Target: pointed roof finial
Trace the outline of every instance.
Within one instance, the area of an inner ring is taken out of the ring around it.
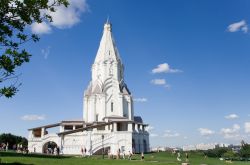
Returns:
[[[112,26],[110,22],[109,15],[107,16],[107,20],[105,24],[104,25],[104,30],[112,31],[110,30],[112,29],[111,26]]]
[[[107,15],[107,19],[106,24],[110,24],[109,17],[109,15]]]

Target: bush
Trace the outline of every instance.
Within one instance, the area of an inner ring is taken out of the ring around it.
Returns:
[[[9,133],[6,134],[4,133],[0,135],[0,147],[4,142],[5,146],[8,142],[8,149],[17,149],[12,147],[14,147],[14,145],[20,144],[24,147],[26,147],[28,144],[28,140],[24,137],[13,135]]]
[[[209,157],[217,157],[218,158],[224,156],[222,155],[229,151],[231,150],[229,149],[224,147],[222,148],[218,148],[212,149],[205,151],[205,154]]]
[[[246,159],[250,159],[250,144],[243,144],[239,153],[241,157]]]

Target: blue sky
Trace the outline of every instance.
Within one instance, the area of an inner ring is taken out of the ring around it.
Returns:
[[[27,129],[41,125],[53,123],[63,120],[82,118],[82,110],[83,92],[90,80],[90,69],[96,54],[102,34],[103,27],[108,15],[112,23],[114,37],[123,62],[125,66],[125,80],[135,99],[135,114],[142,116],[145,122],[150,124],[151,139],[151,146],[179,146],[191,144],[220,142],[238,144],[241,139],[250,142],[250,45],[250,32],[249,28],[250,16],[250,0],[225,0],[217,1],[206,0],[200,1],[196,0],[171,0],[167,1],[161,0],[157,1],[149,0],[123,0],[119,1],[111,0],[100,1],[96,0],[87,1],[71,0],[72,5],[68,10],[60,9],[63,14],[54,14],[54,24],[34,25],[26,29],[40,34],[41,38],[39,43],[28,43],[24,46],[33,54],[31,61],[17,70],[22,74],[20,78],[22,85],[18,94],[10,99],[0,98],[0,133],[7,132],[24,136],[28,135]]]

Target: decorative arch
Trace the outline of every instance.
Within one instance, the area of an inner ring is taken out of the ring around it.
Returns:
[[[103,91],[103,82],[102,84],[101,79],[100,81],[99,79],[95,81],[92,85],[92,93],[102,93]]]
[[[57,147],[59,147],[57,143],[53,141],[48,141],[44,143],[42,147],[42,153],[51,154],[55,153],[54,152],[54,149]]]
[[[113,79],[109,78],[105,80],[103,86],[103,91],[106,93],[108,89],[112,87],[112,80]]]

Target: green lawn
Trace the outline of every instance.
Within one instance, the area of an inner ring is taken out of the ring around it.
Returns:
[[[30,164],[39,165],[76,165],[74,164],[81,165],[113,165],[117,164],[124,165],[129,165],[133,164],[138,165],[142,164],[157,165],[180,165],[181,163],[176,160],[176,155],[172,155],[171,153],[161,152],[159,153],[145,154],[145,160],[143,161],[140,160],[140,155],[134,155],[132,160],[113,160],[107,159],[107,156],[103,161],[102,156],[94,156],[89,158],[85,158],[68,156],[61,156],[57,157],[55,156],[39,155],[31,154],[27,155],[19,154],[12,152],[0,152],[0,157],[2,161],[3,164],[7,163],[8,164],[15,164],[32,165]],[[231,164],[224,161],[220,161],[219,159],[211,158],[207,158],[205,159],[203,155],[198,153],[190,153],[189,156],[189,163],[192,165],[198,165],[202,164],[213,165],[220,165]],[[250,165],[250,162],[243,162],[237,161],[239,162],[232,162],[233,165]]]

